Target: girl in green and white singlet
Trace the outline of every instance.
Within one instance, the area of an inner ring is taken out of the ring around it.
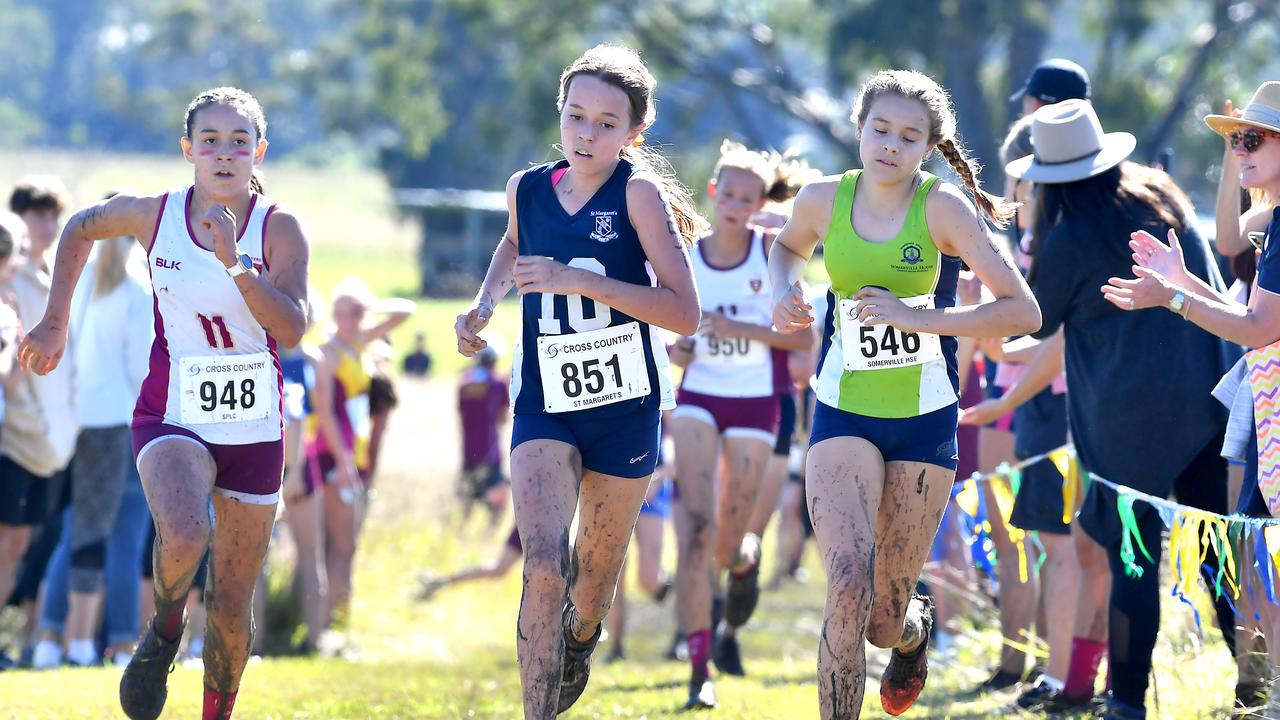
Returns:
[[[955,114],[946,92],[929,77],[913,71],[884,71],[873,76],[862,88],[854,113],[863,168],[805,186],[796,200],[792,216],[771,249],[769,261],[775,304],[773,323],[783,333],[810,327],[815,320],[797,282],[820,241],[832,283],[819,362],[817,396],[806,475],[809,511],[827,571],[828,595],[818,663],[821,717],[859,718],[865,683],[865,640],[894,651],[880,685],[884,711],[897,716],[913,705],[927,676],[927,640],[932,622],[931,603],[912,594],[942,516],[955,475],[957,408],[956,336],[983,337],[1029,333],[1040,326],[1039,310],[1028,288],[977,212],[1000,225],[1007,222],[1015,209],[980,189],[973,167],[955,137]],[[996,298],[980,305],[956,307],[955,290],[961,264],[967,264]],[[971,193],[923,172],[921,165],[937,149]]]

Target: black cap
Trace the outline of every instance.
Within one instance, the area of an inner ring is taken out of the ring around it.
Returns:
[[[1028,77],[1025,86],[1010,97],[1010,101],[1019,101],[1025,94],[1048,104],[1053,104],[1069,99],[1079,99],[1088,100],[1090,96],[1090,81],[1087,73],[1081,66],[1069,60],[1056,58],[1045,61],[1035,67]]]

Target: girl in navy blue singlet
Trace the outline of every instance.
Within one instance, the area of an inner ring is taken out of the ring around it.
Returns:
[[[698,327],[699,307],[687,247],[706,225],[661,155],[640,148],[640,132],[653,123],[655,81],[634,51],[620,46],[596,46],[570,65],[561,76],[558,103],[564,159],[514,174],[507,183],[509,223],[472,307],[455,323],[459,352],[470,357],[487,345],[478,335],[513,284],[520,290],[523,324],[513,363],[512,488],[517,527],[526,554],[517,635],[525,718],[549,720],[572,705],[586,688],[590,661],[614,593],[627,545],[657,461],[661,410],[673,406],[664,343],[655,340],[656,325],[687,336]],[[580,505],[579,530],[571,554],[568,529]]]

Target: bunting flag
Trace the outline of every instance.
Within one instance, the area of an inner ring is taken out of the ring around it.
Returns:
[[[1173,595],[1192,607],[1199,627],[1199,615],[1188,596],[1201,578],[1215,597],[1226,597],[1233,607],[1247,586],[1252,597],[1253,581],[1246,583],[1236,555],[1240,548],[1251,548],[1253,557],[1249,567],[1269,602],[1280,605],[1280,518],[1253,518],[1240,515],[1224,515],[1195,508],[1138,491],[1081,469],[1073,447],[1068,445],[1012,465],[1003,464],[990,474],[974,473],[955,494],[958,507],[979,527],[985,525],[989,529],[978,483],[989,482],[999,516],[1008,524],[1024,467],[1046,460],[1053,462],[1063,480],[1064,521],[1070,522],[1082,491],[1095,481],[1117,491],[1116,510],[1123,528],[1120,553],[1127,574],[1139,578],[1145,570],[1138,562],[1139,554],[1154,562],[1140,535],[1134,505],[1139,501],[1154,509],[1169,532],[1169,551],[1174,577]],[[1038,573],[1046,557],[1036,535],[1010,526],[1011,537],[1018,543],[1020,576],[1024,583],[1028,577],[1026,549],[1022,541],[1029,538],[1040,547],[1040,557],[1033,571]],[[994,556],[989,536],[974,532],[970,541],[983,543],[983,556]],[[1280,388],[1280,342],[1273,370]],[[1280,465],[1280,421],[1276,425],[1276,457]],[[1217,569],[1208,566],[1211,551],[1217,558]],[[1280,390],[1274,394],[1280,409]],[[1000,558],[989,557],[993,565]],[[1280,485],[1280,466],[1276,480]]]
[[[1077,460],[1072,446],[1065,446],[1049,453],[1048,456],[1063,477],[1062,493],[1063,501],[1063,523],[1069,525],[1072,521],[1077,503],[1077,499],[1082,497],[1082,483]]]
[[[1027,535],[1025,531],[1013,525],[1011,519],[1015,498],[1015,494],[1008,479],[1011,470],[1007,464],[1001,464],[1004,474],[998,470],[990,485],[996,504],[996,510],[1004,523],[1018,556],[1019,581],[1024,584],[1029,581],[1027,549],[1026,544]]]
[[[1245,357],[1248,368],[1250,388],[1254,399],[1254,413],[1258,454],[1258,483],[1268,508],[1273,515],[1280,515],[1280,341],[1271,345],[1246,352]]]

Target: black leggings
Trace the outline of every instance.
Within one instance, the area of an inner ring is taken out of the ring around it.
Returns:
[[[1129,577],[1120,556],[1120,541],[1115,542],[1108,550],[1112,582],[1109,620],[1111,687],[1116,700],[1136,708],[1143,708],[1152,664],[1152,655],[1160,625],[1159,568],[1162,556],[1162,533],[1165,528],[1158,512],[1140,503],[1134,507],[1141,512],[1137,519],[1143,545],[1155,561],[1150,564],[1135,543],[1136,562],[1143,570],[1141,577]],[[1226,462],[1219,454],[1220,439],[1209,444],[1174,482],[1174,494],[1179,503],[1222,514],[1227,511]],[[1217,620],[1225,641],[1234,658],[1235,618],[1226,595],[1214,599]],[[1211,550],[1201,571],[1210,588],[1218,565],[1217,554]]]

